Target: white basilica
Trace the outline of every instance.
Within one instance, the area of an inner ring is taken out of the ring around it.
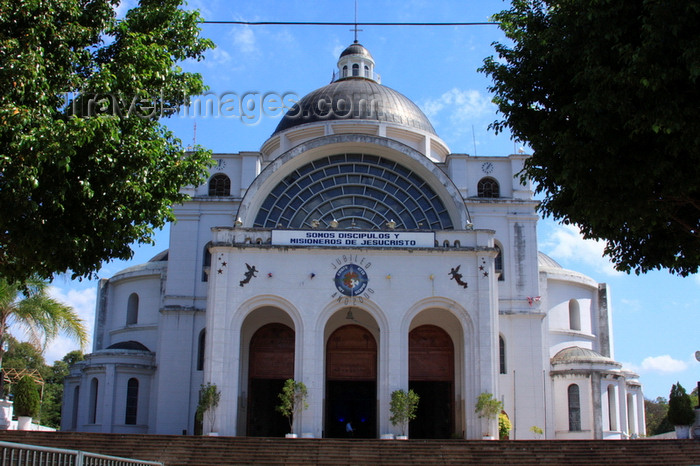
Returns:
[[[496,421],[479,418],[474,409],[478,395],[486,391],[501,401],[513,426],[510,439],[536,438],[532,426],[541,428],[546,439],[616,439],[645,434],[642,391],[636,375],[623,370],[614,359],[612,321],[606,285],[559,265],[537,249],[537,206],[530,184],[521,184],[518,175],[527,156],[477,157],[450,151],[421,110],[403,94],[381,84],[370,52],[356,41],[341,53],[334,81],[298,100],[258,152],[218,154],[207,184],[186,189],[192,200],[175,207],[178,221],[171,226],[169,249],[142,265],[129,267],[99,285],[93,352],[71,370],[65,384],[62,430],[124,433],[193,434],[200,385],[214,383],[222,394],[213,423],[203,428],[226,436],[283,436],[290,428],[275,409],[284,379],[293,378],[307,385],[309,407],[295,421],[295,431],[316,437],[345,437],[345,424],[352,421],[356,437],[373,438],[399,430],[390,423],[390,394],[396,389],[412,389],[420,395],[418,418],[408,426],[411,438],[481,438],[485,434],[496,435]]]

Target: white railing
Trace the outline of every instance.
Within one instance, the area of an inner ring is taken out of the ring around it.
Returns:
[[[381,85],[381,75],[377,73],[373,72],[369,73],[365,72],[361,72],[357,75],[354,75],[350,72],[344,75],[338,71],[333,71],[331,82],[334,82],[344,78],[357,77],[361,77],[370,79],[375,81]]]
[[[137,465],[164,466],[161,462],[146,461],[123,458],[86,452],[82,451],[46,447],[6,442],[0,442],[0,463],[4,466],[75,466],[124,466]]]

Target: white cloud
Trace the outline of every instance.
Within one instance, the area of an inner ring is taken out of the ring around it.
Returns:
[[[331,54],[332,52],[332,55],[333,59],[337,60],[340,55],[345,49],[348,46],[345,46],[339,43],[337,43],[333,48]]]
[[[689,366],[689,364],[683,361],[674,359],[669,355],[661,355],[663,356],[648,357],[643,360],[641,366],[642,371],[665,373],[677,373],[685,371]]]
[[[444,110],[450,114],[446,117],[454,123],[462,124],[467,121],[473,121],[487,115],[494,115],[496,108],[490,98],[476,90],[464,90],[456,88],[452,88],[436,99],[429,99],[424,102],[422,106],[423,110],[430,119],[436,117]]]
[[[474,154],[478,153],[476,147],[486,144],[490,148],[488,124],[492,122],[496,114],[497,108],[491,101],[490,95],[471,89],[460,89],[455,87],[445,92],[437,98],[427,99],[421,103],[420,107],[436,128],[440,128],[441,138],[450,145],[457,146],[467,144],[474,144]]]
[[[599,273],[611,276],[623,274],[614,269],[613,265],[608,258],[603,256],[603,252],[605,247],[605,242],[597,240],[584,239],[579,230],[575,225],[563,225],[555,224],[550,234],[546,236],[542,243],[542,247],[545,252],[554,259],[560,261],[574,261],[585,264],[593,268]]]
[[[250,26],[246,25],[234,28],[231,34],[233,39],[233,44],[241,54],[252,54],[258,51],[255,34]]]
[[[218,46],[211,50],[207,51],[206,58],[204,62],[205,66],[211,68],[218,67],[225,64],[229,63],[232,59],[230,54],[220,46]]]
[[[445,103],[440,99],[429,99],[421,106],[425,114],[430,118],[434,117],[445,107]]]
[[[623,307],[626,312],[642,312],[644,309],[644,305],[641,300],[633,299],[627,299],[623,298],[619,301],[623,306]]]
[[[637,365],[632,363],[626,362],[621,362],[622,366],[622,369],[625,370],[633,372],[638,374],[641,372],[641,368]]]

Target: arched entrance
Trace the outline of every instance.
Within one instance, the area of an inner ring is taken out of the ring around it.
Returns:
[[[409,388],[415,391],[420,397],[416,420],[409,424],[409,434],[411,438],[450,438],[454,428],[454,348],[452,340],[448,334],[441,328],[433,325],[422,325],[412,330],[409,334]]]
[[[282,323],[272,323],[263,326],[255,332],[250,342],[249,365],[247,436],[283,436],[290,431],[287,419],[277,412],[275,408],[279,403],[278,395],[282,390],[285,380],[294,377],[294,357],[295,331]]]
[[[353,437],[376,438],[377,406],[376,385],[377,363],[377,344],[371,333],[366,329],[358,325],[345,325],[334,331],[329,337],[326,348],[326,392],[325,415],[325,436],[333,438],[347,437],[346,424],[351,421],[354,431]]]

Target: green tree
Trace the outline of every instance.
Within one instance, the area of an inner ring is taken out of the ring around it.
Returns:
[[[14,413],[18,416],[24,416],[35,417],[39,414],[40,402],[40,395],[39,395],[36,383],[30,376],[23,376],[13,388],[14,400]]]
[[[495,398],[490,392],[482,392],[477,399],[475,406],[475,413],[477,413],[479,418],[494,419],[499,415],[503,408],[503,403]]]
[[[48,296],[47,291],[47,282],[34,278],[24,283],[12,283],[0,277],[0,367],[3,367],[3,351],[1,347],[10,325],[25,329],[30,337],[30,342],[37,348],[42,348],[50,341],[61,333],[73,338],[79,342],[82,348],[87,342],[87,331],[82,320],[76,314],[71,307],[61,303]],[[44,364],[42,356],[40,364]],[[2,384],[0,376],[0,389]]]
[[[535,153],[527,160],[523,174],[535,180],[537,192],[545,194],[540,211],[562,221],[578,225],[584,237],[607,241],[605,252],[619,270],[640,273],[660,267],[684,276],[698,271],[700,260],[700,142],[700,114],[697,110],[700,94],[700,37],[697,33],[700,5],[696,2],[653,0],[628,1],[610,0],[513,0],[512,7],[493,16],[512,43],[494,43],[498,57],[488,57],[481,69],[493,79],[494,100],[504,118],[491,125],[498,132],[509,128],[515,138],[529,143]]]
[[[485,418],[489,422],[492,420],[496,419],[503,409],[503,403],[497,399],[490,392],[482,392],[477,399],[474,412],[477,413],[479,418]],[[491,432],[487,431],[483,435],[491,435]]]
[[[60,360],[55,361],[53,366],[47,368],[47,375],[44,377],[45,383],[40,415],[41,424],[49,427],[60,428],[63,391],[63,384],[65,377],[69,375],[71,366],[76,363],[83,360],[85,355],[80,351],[76,350],[68,353]]]
[[[201,425],[203,423],[204,415],[207,415],[209,422],[209,428],[212,429],[215,427],[215,423],[216,409],[220,401],[221,394],[216,385],[217,384],[208,383],[205,385],[201,385],[199,395],[199,402],[195,414],[195,419],[197,423]]]
[[[34,371],[41,377],[44,383],[40,411],[38,419],[42,425],[60,428],[63,388],[63,381],[68,374],[72,365],[84,359],[83,353],[78,350],[69,352],[60,360],[55,361],[52,367],[47,365],[40,350],[30,343],[17,341],[11,334],[5,334],[4,338],[8,345],[8,351],[3,354],[3,370],[15,369],[18,373],[23,370]]]
[[[684,426],[693,424],[695,417],[691,399],[682,385],[678,382],[672,386],[669,397],[668,420],[673,426]]]
[[[201,182],[212,159],[209,152],[197,147],[188,153],[158,119],[172,115],[193,96],[206,90],[200,75],[184,72],[175,64],[186,59],[200,60],[213,42],[199,37],[200,14],[181,9],[182,0],[143,0],[119,22],[114,15],[118,0],[22,0],[0,0],[0,213],[0,275],[10,282],[23,282],[34,276],[50,279],[54,273],[71,270],[74,277],[93,276],[103,262],[112,258],[129,259],[133,254],[130,243],[152,243],[152,232],[174,218],[170,207],[187,199],[180,187]]]
[[[283,387],[282,392],[277,395],[281,403],[275,409],[284,416],[288,418],[291,433],[294,433],[294,418],[304,410],[308,408],[308,404],[306,400],[308,395],[307,386],[302,382],[298,382],[293,379],[287,379]]]
[[[645,399],[645,410],[646,432],[648,436],[652,436],[661,434],[675,430],[674,427],[668,420],[668,401],[663,397],[658,397],[654,400]]]
[[[45,360],[40,349],[33,344],[26,342],[21,342],[8,333],[6,333],[3,338],[8,344],[8,350],[2,356],[2,369],[14,369],[18,371],[24,369],[37,371],[44,379],[49,373],[48,366],[46,366]]]
[[[407,392],[402,389],[400,390],[396,390],[391,393],[390,410],[391,414],[390,421],[394,426],[399,425],[401,428],[402,435],[406,435],[406,428],[409,422],[416,418],[416,413],[420,399],[418,394],[411,389]]]

